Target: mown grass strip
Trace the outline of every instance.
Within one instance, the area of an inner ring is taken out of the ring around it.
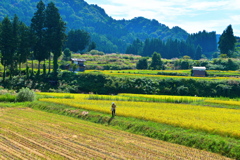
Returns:
[[[111,126],[115,128],[133,133],[142,135],[157,139],[179,144],[191,147],[205,150],[220,154],[231,158],[240,159],[240,140],[238,139],[227,137],[222,136],[194,130],[190,129],[185,129],[164,124],[148,121],[138,119],[129,117],[122,117],[118,116],[112,119],[109,114],[99,113],[101,112],[88,111],[90,113],[87,115],[81,115],[82,111],[86,111],[86,110],[79,109],[65,105],[61,105],[52,103],[44,102],[35,102],[33,103],[28,103],[27,106],[36,109],[47,111],[47,112],[60,114],[78,118],[92,122]]]

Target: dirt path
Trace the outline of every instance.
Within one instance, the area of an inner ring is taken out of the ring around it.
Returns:
[[[226,158],[219,155],[186,147],[157,140],[113,129],[109,127],[88,122],[64,116],[57,115],[34,110],[27,108],[7,108],[1,110],[0,123],[0,159],[14,160],[15,159],[63,159],[77,160],[88,159],[142,159],[150,160],[159,159],[207,159],[209,160],[214,159],[221,160]]]

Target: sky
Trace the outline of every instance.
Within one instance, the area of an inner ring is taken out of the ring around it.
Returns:
[[[206,30],[207,32],[216,31],[217,34],[222,34],[228,25],[232,24],[233,31],[235,36],[240,36],[240,0],[84,0],[90,4],[96,4],[105,10],[106,13],[113,18],[118,20],[123,19],[129,20],[135,17],[144,17],[150,19],[154,19],[163,24],[171,28],[175,26],[178,26],[183,29],[189,33],[196,33],[200,31]]]

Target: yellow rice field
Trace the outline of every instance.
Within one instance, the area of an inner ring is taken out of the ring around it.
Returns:
[[[240,138],[240,124],[239,126],[240,118],[240,110],[229,109],[225,108],[218,108],[201,106],[186,104],[165,103],[143,102],[121,101],[116,101],[117,107],[116,113],[120,116],[133,117],[157,122],[186,128],[199,130],[206,131],[212,133],[216,133],[221,135],[235,137]],[[79,108],[107,113],[111,114],[110,107],[112,101],[104,100],[88,100],[88,95],[80,94],[70,94],[76,98],[72,99],[40,99],[40,101],[52,102],[60,104],[63,104]],[[55,93],[56,96],[60,94]],[[46,94],[45,92],[40,94]],[[47,94],[52,94],[51,92]]]
[[[230,101],[220,100],[205,100],[205,102],[213,103],[218,104],[232,105],[236,106],[240,106],[240,101],[228,100]]]

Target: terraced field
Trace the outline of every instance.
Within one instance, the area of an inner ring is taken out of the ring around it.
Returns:
[[[15,159],[55,159],[59,160],[64,159],[70,159],[74,160],[81,159],[150,159],[213,159],[221,160],[222,159],[229,159],[219,155],[178,145],[152,139],[136,135],[110,128],[111,127],[91,123],[77,119],[44,112],[27,108],[0,108],[0,159],[14,160]]]
[[[240,139],[240,126],[238,122],[240,121],[240,110],[236,110],[225,108],[208,107],[206,106],[186,104],[164,103],[129,101],[115,101],[117,105],[117,115],[127,117],[133,117],[137,118],[169,125],[176,126],[184,128],[204,131],[213,134],[218,134],[223,136],[227,136],[236,138]],[[78,108],[100,112],[109,113],[110,115],[110,105],[113,101],[105,100],[89,100],[87,94],[69,94],[75,97],[72,99],[67,99],[45,98],[39,100],[41,101],[48,102],[52,102],[58,104],[62,104]],[[62,93],[54,93],[54,95],[62,95]],[[52,93],[40,93],[48,95],[47,94],[51,95]],[[109,95],[104,97],[113,97]],[[136,96],[142,96],[137,94],[136,94]],[[178,96],[179,98],[182,96]],[[171,98],[174,99],[174,97]]]

